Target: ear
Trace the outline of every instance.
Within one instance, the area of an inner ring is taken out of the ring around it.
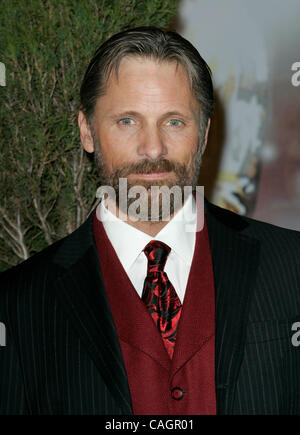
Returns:
[[[94,144],[92,136],[91,131],[86,118],[83,112],[79,110],[78,119],[78,124],[80,131],[80,138],[83,148],[89,153],[90,153],[94,152]]]
[[[208,135],[211,123],[211,118],[209,118],[207,123],[205,135],[204,142],[202,148],[202,156],[206,148],[208,140]]]

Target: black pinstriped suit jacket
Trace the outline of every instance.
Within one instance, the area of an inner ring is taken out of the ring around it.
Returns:
[[[131,400],[120,348],[104,287],[95,246],[91,216],[77,231],[21,264],[0,275],[0,321],[6,325],[6,347],[0,347],[0,414],[132,414]],[[206,202],[206,213],[214,268],[216,301],[216,389],[218,414],[300,414],[300,348],[292,344],[292,325],[300,320],[300,233],[284,229],[236,215]]]

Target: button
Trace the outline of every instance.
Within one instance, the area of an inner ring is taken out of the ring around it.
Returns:
[[[181,400],[183,396],[183,390],[179,387],[174,387],[171,391],[172,398],[175,400]]]

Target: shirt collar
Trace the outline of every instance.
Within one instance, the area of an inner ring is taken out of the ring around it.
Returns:
[[[104,207],[102,200],[98,207],[97,214],[102,222],[107,235],[117,255],[125,270],[128,271],[147,244],[152,240],[158,240],[167,244],[171,249],[175,253],[184,261],[190,265],[192,261],[195,245],[196,225],[197,217],[194,196],[190,194],[184,205],[154,238],[143,232],[128,224],[124,221],[116,217],[116,216]],[[187,222],[190,227],[188,232],[186,226]]]
[[[197,222],[196,205],[193,195],[190,194],[184,205],[167,224],[154,238],[165,243],[185,262],[190,265],[192,260],[195,245],[196,223]],[[189,226],[189,231],[187,231],[187,223]]]

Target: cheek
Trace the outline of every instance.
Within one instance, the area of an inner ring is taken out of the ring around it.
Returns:
[[[190,163],[193,159],[198,149],[198,135],[194,134],[190,134],[186,133],[179,136],[173,142],[172,146],[169,147],[169,159],[175,159],[183,163]]]
[[[110,170],[118,168],[124,164],[132,161],[135,155],[134,151],[135,147],[134,141],[128,137],[128,136],[109,131],[111,132],[103,132],[100,135],[100,141],[103,158],[105,159],[107,165]]]

